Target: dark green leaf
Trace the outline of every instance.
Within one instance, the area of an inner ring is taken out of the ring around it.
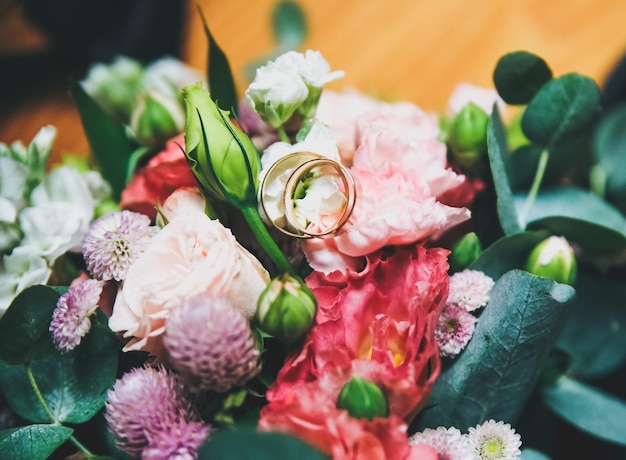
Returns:
[[[520,232],[521,229],[513,201],[513,198],[506,171],[503,158],[508,155],[507,151],[506,136],[497,107],[495,105],[489,121],[487,139],[489,160],[494,184],[497,196],[497,207],[500,224],[505,234],[508,235]]]
[[[53,352],[53,348],[49,328],[52,317],[59,295],[55,290],[45,286],[38,285],[27,288],[17,296],[0,320],[0,359],[12,364],[20,364],[25,363],[38,356]]]
[[[626,362],[626,309],[623,302],[626,297],[626,284],[581,273],[576,285],[577,295],[573,302],[572,312],[558,341],[558,346],[568,352],[572,358],[571,367],[567,374],[586,379],[603,377],[615,370]]]
[[[482,271],[486,274],[494,279],[498,279],[507,272],[513,269],[524,269],[528,257],[533,248],[550,234],[546,231],[539,231],[529,232],[527,231],[501,238],[484,251],[478,259],[467,268]]]
[[[208,70],[207,70],[209,89],[212,98],[221,109],[230,111],[233,116],[236,116],[238,112],[238,101],[236,87],[230,65],[227,57],[215,40],[211,33],[205,18],[199,6],[198,8],[203,24],[205,33],[209,43]]]
[[[491,299],[480,317],[468,346],[438,378],[426,407],[412,425],[412,431],[421,431],[426,427],[446,426],[467,427],[476,425],[490,418],[515,423],[521,412],[539,376],[540,368],[563,325],[569,309],[567,303],[574,294],[574,288],[543,278],[539,278],[522,271],[512,270],[498,280],[491,293]]]
[[[575,73],[571,73],[560,77],[545,84],[530,102],[522,118],[522,128],[526,136],[534,143],[543,147],[550,148],[571,137],[579,135],[589,128],[599,109],[599,90],[596,84],[592,79]]]
[[[626,214],[626,154],[626,129],[626,104],[622,104],[601,118],[594,132],[593,139],[593,149],[596,160],[596,165],[593,172],[594,189],[605,196],[610,201],[614,203],[622,212]]]
[[[50,355],[30,362],[35,381],[54,417],[56,422],[83,423],[89,420],[104,405],[107,390],[113,385],[116,376],[119,342],[98,327],[93,327],[77,348],[65,354]],[[14,411],[23,418],[38,423],[52,422],[35,396],[24,366],[0,364],[0,387]]]
[[[626,219],[619,211],[596,195],[585,190],[573,187],[562,187],[540,191],[533,206],[529,212],[527,230],[548,229],[552,234],[564,236],[568,239],[591,251],[604,251],[615,252],[626,248]],[[525,194],[515,195],[515,204],[520,210],[526,198]]]
[[[544,402],[558,415],[581,430],[601,439],[617,444],[626,445],[626,402],[614,396],[565,376],[564,376],[553,385],[542,389]]]
[[[277,432],[265,433],[248,430],[224,430],[212,433],[209,439],[200,449],[198,455],[198,460],[221,459],[230,458],[240,460],[273,460],[277,458],[278,452],[281,460],[326,460],[330,458],[304,442],[289,435]]]
[[[29,425],[0,431],[0,452],[1,458],[16,460],[45,460],[72,435],[73,431],[70,427],[54,425]]]
[[[69,84],[72,96],[75,102],[82,121],[83,129],[89,142],[91,149],[103,176],[111,185],[114,199],[119,200],[122,191],[126,184],[128,161],[135,147],[132,142],[127,136],[124,126],[109,115],[87,94],[79,83],[72,79]]]
[[[273,11],[272,22],[274,36],[279,46],[285,47],[291,49],[295,49],[303,43],[305,39],[307,31],[307,27],[305,13],[297,2],[289,0],[283,0],[278,3]]]
[[[142,163],[146,157],[150,152],[150,147],[139,147],[133,151],[128,160],[128,167],[126,181],[127,183],[131,181],[133,176],[138,168],[138,165]]]
[[[520,190],[529,188],[533,181],[542,149],[532,144],[527,144],[518,148],[509,155],[505,160],[505,165],[510,185],[512,190]]]
[[[504,101],[510,104],[527,104],[545,83],[551,80],[552,76],[552,72],[545,61],[540,57],[527,51],[515,51],[507,54],[501,57],[498,62],[494,71],[493,78],[496,89]]]

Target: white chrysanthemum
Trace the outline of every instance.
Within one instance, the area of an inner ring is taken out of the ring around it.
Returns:
[[[474,270],[464,270],[464,271],[456,273],[450,277],[450,290],[447,302],[448,305],[456,305],[466,309],[468,311],[472,311],[485,306],[489,302],[491,289],[494,287],[494,280],[480,271]]]
[[[150,226],[150,219],[145,215],[129,211],[124,211],[106,215],[97,220],[92,224],[88,234],[84,241],[83,254],[88,269],[96,279],[109,280],[114,279],[118,281],[125,279],[128,269],[137,258],[145,251],[158,228]]]
[[[480,460],[515,460],[520,458],[521,437],[510,425],[503,422],[490,419],[482,424],[469,428],[468,439],[472,448]]]
[[[448,428],[442,427],[435,429],[426,429],[422,432],[416,433],[409,438],[410,445],[425,444],[433,448],[436,452],[439,459],[454,460],[474,460],[475,457],[468,440],[467,436],[463,435],[457,428],[452,427]]]
[[[463,308],[455,305],[447,305],[439,318],[435,331],[435,338],[438,343],[440,351],[440,355],[446,357],[452,357],[457,355],[465,348],[472,336],[475,328],[476,319],[473,315]]]

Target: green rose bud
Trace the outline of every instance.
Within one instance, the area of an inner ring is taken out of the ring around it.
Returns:
[[[132,113],[130,126],[137,140],[143,145],[157,145],[175,136],[183,131],[185,122],[185,115],[183,109],[178,101],[170,98],[156,91],[151,91],[140,96],[137,105]]]
[[[565,238],[555,236],[551,236],[540,243],[534,248],[529,257],[526,266],[526,270],[531,273],[540,276],[553,279],[558,282],[574,285],[577,277],[577,265],[573,250]]]
[[[257,316],[262,330],[278,338],[287,343],[294,343],[305,334],[313,323],[317,309],[317,302],[312,292],[306,285],[303,280],[298,277],[286,273],[279,277],[272,279],[259,298],[257,306]]]
[[[456,271],[461,271],[465,269],[481,255],[483,251],[482,245],[475,232],[472,232],[465,235],[453,245],[451,254],[449,258],[451,267]]]
[[[463,170],[474,176],[478,176],[483,172],[486,160],[487,144],[487,130],[489,119],[488,114],[474,103],[468,102],[452,121],[449,128],[448,141],[455,160]]]
[[[260,160],[254,145],[248,136],[235,124],[229,118],[229,112],[219,109],[207,91],[203,89],[200,83],[183,88],[182,93],[187,115],[185,133],[186,155],[194,175],[207,196],[216,201],[229,203],[239,208],[246,206],[256,206]]]
[[[384,417],[388,416],[388,407],[387,402],[380,388],[370,381],[354,376],[351,380],[345,384],[340,393],[337,402],[337,408],[347,410],[350,416],[357,418],[362,418],[371,420],[375,417]]]

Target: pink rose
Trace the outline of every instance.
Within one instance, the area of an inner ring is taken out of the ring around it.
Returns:
[[[393,415],[386,418],[375,418],[371,421],[349,417],[348,411],[336,409],[336,395],[329,394],[322,389],[318,382],[304,383],[296,389],[290,390],[283,399],[269,404],[262,409],[258,428],[263,431],[280,431],[292,434],[306,441],[325,453],[331,454],[334,460],[436,460],[437,456],[434,450],[421,447],[409,446],[406,432],[407,426],[401,419]]]
[[[201,212],[189,212],[174,217],[152,240],[149,247],[129,269],[123,285],[118,294],[109,323],[110,328],[114,331],[124,331],[124,337],[133,337],[124,350],[146,350],[156,357],[163,353],[161,339],[170,310],[180,304],[183,299],[201,294],[209,294],[225,298],[238,308],[249,318],[254,316],[258,297],[269,281],[268,273],[258,261],[238,243],[230,231],[217,220],[212,220]]]
[[[181,187],[173,192],[162,204],[159,209],[160,213],[168,222],[172,220],[177,216],[189,212],[205,212],[205,198],[204,196],[198,187]]]
[[[349,271],[345,274],[339,271],[326,275],[316,271],[306,279],[318,302],[317,325],[313,328],[300,352],[289,357],[266,395],[270,403],[281,400],[305,382],[320,381],[320,385],[328,394],[335,395],[353,375],[370,380],[380,387],[388,402],[391,414],[410,421],[425,404],[440,369],[439,352],[434,336],[434,328],[448,294],[449,282],[446,250],[414,246],[398,248],[389,256],[381,253],[368,257],[367,267],[360,273]]]
[[[168,141],[165,145],[165,149],[152,158],[147,165],[134,175],[131,181],[122,193],[120,204],[122,208],[145,214],[154,220],[156,216],[156,204],[162,202],[175,190],[183,186],[198,187],[197,182],[191,171],[181,147],[184,147],[184,133]]]

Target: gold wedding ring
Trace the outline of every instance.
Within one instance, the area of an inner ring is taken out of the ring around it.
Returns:
[[[356,200],[356,183],[349,170],[339,163],[323,156],[312,152],[297,152],[286,156],[274,163],[268,170],[262,181],[260,188],[261,192],[260,199],[263,210],[271,223],[279,230],[287,235],[299,238],[324,238],[338,233],[348,222],[353,212]],[[342,185],[345,201],[339,217],[329,226],[319,231],[312,231],[303,226],[298,220],[295,213],[295,196],[298,185],[303,178],[314,170],[319,174],[332,174],[338,176]],[[280,176],[290,169],[291,171],[283,189],[281,203],[284,213],[284,222],[277,222],[281,216],[272,216],[264,200],[268,185],[280,180]]]

